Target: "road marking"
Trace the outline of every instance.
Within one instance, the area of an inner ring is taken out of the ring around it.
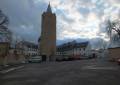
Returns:
[[[100,70],[117,70],[119,68],[115,67],[106,67],[102,66],[104,67],[98,66],[84,66],[86,67],[82,67],[82,69],[87,69]]]
[[[4,74],[12,71],[15,70],[23,68],[25,66],[18,66],[20,67],[15,67],[5,70],[0,71],[0,73]]]

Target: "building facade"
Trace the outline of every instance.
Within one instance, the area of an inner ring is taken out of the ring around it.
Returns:
[[[71,41],[73,42],[70,42],[57,46],[57,50],[56,54],[57,58],[61,59],[60,58],[62,59],[63,58],[69,59],[67,58],[74,58],[78,59],[88,57],[89,56],[91,51],[91,47],[89,43],[89,42],[78,43],[75,41]]]
[[[43,61],[49,61],[54,60],[54,57],[53,57],[56,53],[56,17],[55,13],[52,13],[51,7],[49,3],[47,10],[47,11],[42,14],[42,18],[41,31],[41,35],[39,41],[40,39],[39,44],[40,54],[42,57]]]
[[[7,57],[7,63],[8,65],[15,64],[25,63],[25,57],[23,53],[23,51],[20,51],[23,49],[19,49],[12,47],[11,47],[9,51],[9,55]]]
[[[9,29],[4,26],[0,25],[0,65],[5,65],[6,63],[7,55],[8,55],[11,42],[11,36],[12,36],[10,31],[8,30]]]
[[[108,48],[108,55],[110,60],[115,61],[118,59],[120,59],[120,47],[115,47],[111,48]]]
[[[0,42],[0,65],[6,65],[7,63],[7,61],[6,61],[8,57],[7,56],[9,52],[9,47],[10,47],[9,43],[5,42],[7,43],[3,42],[4,43]]]
[[[40,55],[39,54],[38,49],[38,45],[37,44],[26,41],[20,41],[22,42],[18,42],[16,46],[17,51],[19,54],[23,54],[25,57],[26,61],[27,61],[32,57]]]

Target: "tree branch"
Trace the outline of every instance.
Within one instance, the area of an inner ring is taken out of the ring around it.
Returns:
[[[8,23],[8,18],[5,16],[4,20],[0,23],[0,25],[3,25],[4,23]]]

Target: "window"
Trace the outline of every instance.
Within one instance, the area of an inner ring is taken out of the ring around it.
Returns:
[[[82,49],[85,50],[85,48]]]

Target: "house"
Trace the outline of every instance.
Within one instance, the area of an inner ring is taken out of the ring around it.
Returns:
[[[0,26],[0,65],[5,65],[6,63],[7,56],[9,52],[9,48],[11,43],[11,32],[8,30],[9,29],[4,26]]]
[[[26,41],[21,41],[17,43],[16,47],[19,53],[21,54],[22,53],[25,57],[26,61],[29,60],[30,57],[37,56],[39,55],[38,49],[38,45],[34,43]]]
[[[7,56],[9,52],[9,43],[5,42],[0,42],[0,65],[5,65],[6,63]]]
[[[7,55],[7,60],[6,60],[8,65],[15,64],[25,63],[25,57],[22,51],[16,48],[12,47],[10,47],[9,51],[9,55]]]
[[[110,60],[115,61],[118,59],[120,59],[120,47],[111,47],[113,48],[108,48],[108,55]]]
[[[61,45],[57,46],[57,50],[56,54],[57,58],[63,59],[62,58],[68,59],[69,58],[74,58],[78,59],[88,57],[90,54],[91,47],[89,43],[90,42],[83,42],[81,43],[74,41],[66,43],[65,43]]]

